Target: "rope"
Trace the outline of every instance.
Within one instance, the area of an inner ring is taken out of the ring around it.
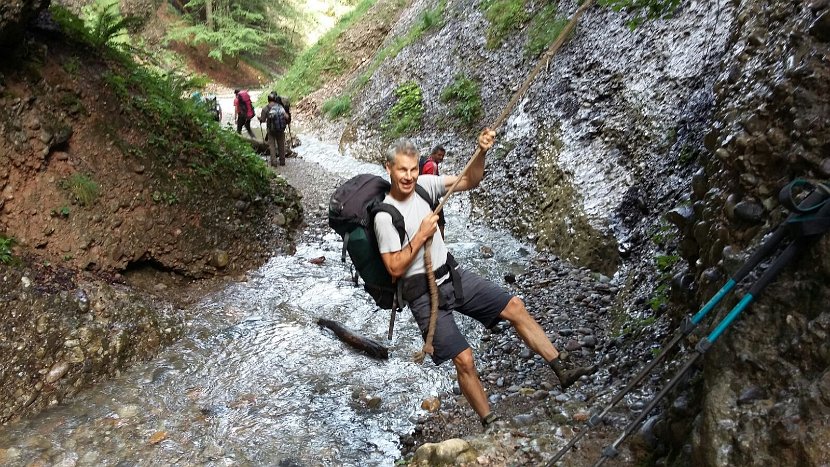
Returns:
[[[541,70],[546,67],[553,55],[557,53],[575,27],[584,12],[593,4],[594,0],[585,0],[560,33],[556,40],[551,44],[533,69],[528,75],[522,85],[514,94],[490,128],[496,130],[502,126]],[[423,353],[433,355],[433,341],[437,319],[438,299],[438,290],[435,280],[431,256],[432,236],[424,244],[424,259],[429,290],[431,311],[428,332],[423,349]],[[457,178],[433,212],[433,214],[438,214],[455,191],[458,184],[477,158],[483,155],[480,145],[474,153]]]

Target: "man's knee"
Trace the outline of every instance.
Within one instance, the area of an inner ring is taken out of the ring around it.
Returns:
[[[500,318],[513,322],[517,320],[525,319],[530,317],[529,313],[528,313],[524,303],[520,298],[513,296],[500,314]]]
[[[475,372],[475,365],[472,351],[469,347],[463,351],[453,358],[452,360],[458,372],[462,373],[466,373]]]

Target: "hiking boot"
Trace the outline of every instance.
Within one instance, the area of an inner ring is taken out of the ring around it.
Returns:
[[[506,427],[506,423],[500,417],[492,412],[485,417],[481,419],[481,422],[485,433],[490,433],[494,431],[502,429]]]
[[[597,366],[593,365],[588,367],[578,367],[571,369],[566,369],[559,358],[549,361],[550,368],[551,367],[559,380],[562,390],[565,390],[578,380],[583,376],[592,374],[597,371]]]

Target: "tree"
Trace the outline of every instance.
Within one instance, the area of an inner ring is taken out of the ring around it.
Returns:
[[[283,2],[277,3],[265,0],[191,0],[183,4],[185,9],[184,22],[170,31],[167,38],[194,44],[207,44],[210,48],[209,56],[218,60],[231,57],[237,60],[243,54],[254,56],[261,54],[270,47],[278,48],[287,55],[292,55],[293,33],[286,25],[302,16],[300,11],[292,2]]]

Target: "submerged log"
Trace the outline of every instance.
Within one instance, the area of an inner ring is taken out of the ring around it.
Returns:
[[[348,345],[364,352],[371,357],[379,359],[388,359],[388,348],[375,341],[362,336],[346,328],[335,321],[320,318],[316,321],[319,326],[331,329],[339,339]]]

